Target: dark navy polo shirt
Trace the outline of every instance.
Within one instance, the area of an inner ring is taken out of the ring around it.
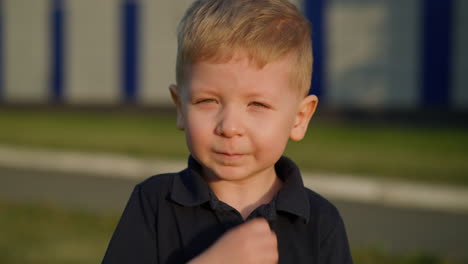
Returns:
[[[201,165],[189,157],[188,168],[178,173],[171,173],[154,176],[137,185],[134,189],[109,244],[102,263],[126,263],[130,264],[163,263],[184,263],[197,256],[209,247],[228,230],[245,222],[237,210],[217,199],[201,175]],[[310,263],[345,264],[352,263],[345,227],[341,217],[335,206],[316,193],[304,187],[298,167],[289,158],[283,157],[275,165],[276,172],[283,182],[283,186],[270,203],[262,205],[252,212],[247,220],[257,217],[265,217],[277,235],[279,258],[279,263]]]

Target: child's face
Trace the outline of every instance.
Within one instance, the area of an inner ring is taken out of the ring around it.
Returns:
[[[206,172],[218,180],[241,181],[254,176],[275,173],[274,165],[283,153],[289,138],[300,140],[304,135],[309,121],[315,109],[318,100],[315,96],[301,97],[297,88],[291,86],[288,70],[291,68],[291,59],[287,58],[268,64],[260,70],[244,56],[238,56],[229,62],[219,64],[207,62],[201,62],[191,66],[189,77],[185,88],[171,86],[171,92],[178,109],[178,127],[185,130],[187,145],[193,157],[203,165]]]

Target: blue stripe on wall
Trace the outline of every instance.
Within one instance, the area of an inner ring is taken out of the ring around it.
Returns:
[[[139,4],[137,0],[123,0],[122,19],[122,72],[122,80],[124,100],[127,103],[136,103],[139,81],[139,74],[138,70],[139,62],[139,15],[140,17],[139,8]]]
[[[4,40],[3,19],[3,0],[0,0],[0,103],[3,101],[4,97],[4,44]]]
[[[52,0],[51,5],[52,8],[51,13],[51,70],[51,100],[56,103],[61,103],[63,99],[65,64],[64,61],[65,60],[64,53],[64,28],[65,24],[64,9],[64,0]]]
[[[453,5],[453,0],[426,0],[422,1],[423,9],[423,54],[422,58],[423,62],[422,77],[422,101],[424,107],[437,108],[447,108],[449,105],[449,99],[450,95],[452,62],[451,58],[452,54],[452,33],[453,27],[452,23]]]
[[[310,92],[318,96],[322,96],[323,94],[325,83],[325,58],[326,54],[325,45],[325,10],[326,0],[315,0],[311,1],[307,0],[308,1],[304,1],[304,11],[307,18],[311,21],[312,27],[312,32],[313,54],[314,57],[313,68],[312,86]]]

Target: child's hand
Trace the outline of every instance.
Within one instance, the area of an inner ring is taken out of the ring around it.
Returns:
[[[234,263],[243,263],[247,264],[252,263],[258,264],[259,263],[277,263],[278,261],[277,239],[275,233],[271,231],[268,222],[262,218],[256,218],[245,223],[231,230],[226,233],[208,249],[190,262],[190,264],[203,263],[221,263],[225,264]]]

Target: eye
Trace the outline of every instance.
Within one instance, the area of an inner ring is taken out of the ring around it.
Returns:
[[[254,101],[255,102],[251,102],[250,105],[255,107],[266,108],[268,108],[266,109],[270,108],[268,105],[260,102]]]
[[[207,103],[216,103],[216,100],[211,98],[206,98],[208,99],[201,99],[196,101],[196,104]]]

